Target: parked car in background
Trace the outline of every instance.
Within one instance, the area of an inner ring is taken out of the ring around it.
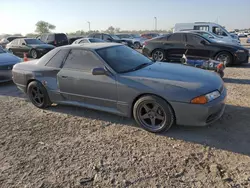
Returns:
[[[22,61],[21,58],[18,57],[10,53],[9,53],[1,47],[0,48],[0,83],[5,82],[12,80],[12,69],[14,65],[21,62]]]
[[[26,37],[18,36],[10,36],[5,38],[4,38],[0,40],[0,47],[1,45],[4,49],[8,43],[15,39],[20,38],[24,38]]]
[[[186,32],[179,32],[167,35],[146,41],[146,43],[142,51],[144,55],[152,58],[157,61],[171,60],[176,61],[180,61],[182,55],[186,53],[186,56],[190,58],[196,58],[200,59],[209,58],[220,61],[224,62],[226,66],[244,63],[248,63],[249,53],[247,49],[241,46],[215,42],[198,34],[194,33]]]
[[[142,47],[143,45],[143,43],[146,39],[139,36],[141,35],[135,34],[119,33],[114,35],[118,36],[118,37],[123,40],[130,41],[133,43],[135,49],[138,49]]]
[[[83,36],[79,36],[77,37],[68,37],[69,43],[70,44],[71,44],[75,41],[79,39],[84,38]]]
[[[8,44],[7,43],[6,49],[14,54],[23,56],[24,53],[26,53],[31,57],[35,59],[40,57],[42,56],[51,50],[55,48],[55,46],[47,44],[37,39],[31,38],[19,38],[21,39],[16,39],[14,40]]]
[[[38,39],[45,43],[50,44],[57,47],[59,46],[68,45],[69,43],[69,41],[66,34],[62,33],[47,33],[43,34],[37,37],[37,39]]]
[[[54,49],[39,60],[34,60],[33,62],[16,64],[13,69],[13,81],[21,91],[27,94],[33,104],[39,108],[45,108],[54,103],[79,106],[108,112],[123,116],[129,117],[133,116],[138,124],[145,129],[152,132],[162,132],[167,130],[174,124],[197,126],[205,126],[214,122],[222,116],[225,108],[225,100],[227,92],[222,79],[218,76],[208,71],[182,65],[167,63],[154,62],[136,51],[124,45],[112,43],[91,43],[82,45],[70,45]]]
[[[145,34],[141,34],[141,37],[146,39],[150,39],[160,36],[158,33],[143,33]]]
[[[240,38],[244,37],[248,37],[247,36],[245,33],[241,32],[242,33],[238,33],[238,37]]]
[[[236,45],[241,45],[240,41],[238,40],[236,40],[232,38],[220,36],[215,34],[208,31],[198,30],[186,30],[189,32],[197,33],[201,35],[206,38],[207,38],[216,42],[222,43],[226,43]]]
[[[101,39],[107,42],[110,42],[121,43],[128,46],[133,48],[134,47],[132,42],[130,41],[123,40],[116,36],[117,35],[102,33],[93,33],[91,34],[87,37],[92,38],[96,38]]]
[[[250,38],[247,38],[247,39],[246,43],[250,43]]]
[[[208,31],[217,35],[222,36],[225,38],[232,39],[239,40],[238,37],[228,32],[225,28],[218,24],[211,22],[195,22],[193,23],[179,23],[175,24],[175,26],[173,32],[177,32],[185,30],[199,30]]]
[[[96,38],[82,38],[78,39],[72,43],[72,45],[76,44],[89,43],[95,43],[106,42],[104,40]]]

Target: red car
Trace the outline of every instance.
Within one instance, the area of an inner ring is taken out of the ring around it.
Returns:
[[[158,33],[144,33],[146,34],[141,34],[141,37],[146,39],[150,39],[160,36]]]

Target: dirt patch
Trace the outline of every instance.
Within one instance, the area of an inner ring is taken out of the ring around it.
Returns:
[[[226,68],[225,83],[228,90],[227,106],[223,117],[212,126],[200,128],[175,126],[167,133],[158,135],[147,132],[136,126],[135,121],[105,113],[73,107],[57,105],[46,110],[36,109],[12,83],[0,85],[0,115],[1,119],[0,126],[0,187],[6,188],[15,187],[39,188],[70,187],[174,187],[220,187],[250,187],[250,83],[250,65],[244,67]]]

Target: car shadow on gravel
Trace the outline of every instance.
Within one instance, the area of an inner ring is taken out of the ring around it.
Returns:
[[[154,136],[165,136],[184,141],[191,142],[204,145],[204,147],[213,147],[217,149],[220,149],[243,154],[250,156],[250,108],[231,105],[227,105],[224,114],[220,120],[213,124],[209,126],[203,127],[195,127],[175,126],[171,128],[168,132],[156,135]],[[58,105],[53,107],[48,108],[49,111],[57,112],[91,119],[96,120],[102,120],[105,126],[116,124],[130,126],[139,128],[133,119],[126,118],[99,111],[91,110],[79,107],[67,106],[62,105]]]
[[[250,84],[250,79],[243,79],[229,78],[223,78],[223,81],[226,83],[243,84]]]
[[[10,82],[0,83],[0,96],[6,96],[13,97],[26,98],[25,94],[20,91],[12,81],[8,81]]]
[[[220,120],[209,126],[205,127],[191,127],[177,126],[173,127],[170,131],[160,135],[167,136],[172,137],[172,138],[204,145],[204,147],[213,147],[213,148],[225,150],[250,156],[250,107],[243,107],[231,105],[227,105],[224,114]]]

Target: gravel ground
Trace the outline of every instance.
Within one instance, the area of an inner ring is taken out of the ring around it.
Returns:
[[[250,79],[250,64],[242,67],[227,68],[224,80],[228,89],[228,97],[225,113],[219,121],[208,127],[188,127],[174,126],[169,132],[162,134],[154,134],[147,132],[136,126],[135,121],[101,112],[66,106],[57,105],[44,110],[35,108],[23,94],[11,83],[0,85],[0,188],[7,188],[26,188],[109,187],[180,187],[206,187],[210,188],[217,187],[250,187]]]

